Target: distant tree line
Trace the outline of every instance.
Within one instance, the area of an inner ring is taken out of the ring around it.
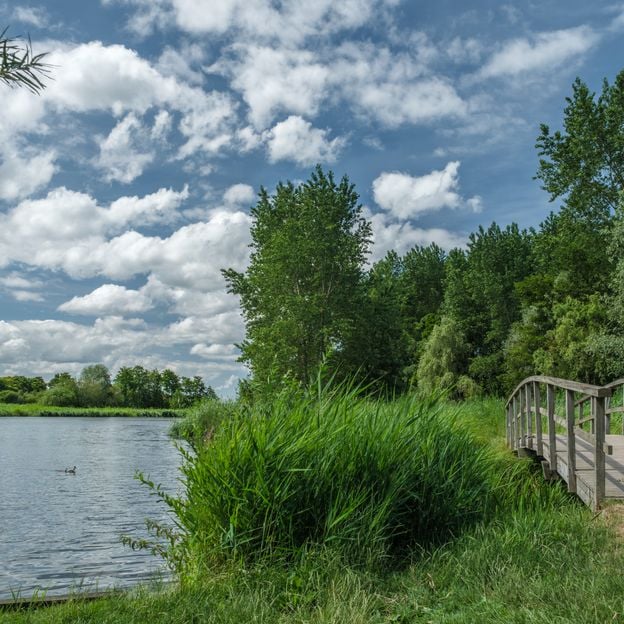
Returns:
[[[45,405],[68,407],[95,407],[118,406],[138,408],[186,408],[203,399],[216,399],[217,395],[211,387],[206,385],[200,376],[190,377],[179,376],[172,370],[148,370],[140,366],[122,367],[113,380],[106,366],[98,364],[85,367],[77,379],[67,372],[56,373],[47,384],[42,377],[8,376],[0,377],[0,402],[9,403],[41,403]]]
[[[442,387],[458,397],[482,393],[503,395],[528,374],[545,374],[601,384],[624,374],[624,71],[597,96],[578,78],[564,112],[563,130],[554,132],[543,124],[536,144],[540,158],[536,177],[553,200],[561,201],[560,209],[549,214],[537,229],[521,230],[515,223],[504,227],[494,223],[471,234],[466,247],[445,252],[436,245],[415,247],[402,256],[393,251],[371,266],[366,265],[372,231],[346,175],[340,182],[318,167],[302,185],[280,184],[272,196],[262,189],[253,213],[250,267],[243,273],[228,269],[223,272],[231,292],[239,296],[246,327],[241,359],[250,367],[251,377],[241,385],[242,396],[268,394],[286,383],[308,385],[320,368],[334,377],[356,378],[374,391],[394,393],[417,387],[426,391]]]

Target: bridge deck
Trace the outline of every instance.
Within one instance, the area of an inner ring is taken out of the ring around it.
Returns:
[[[606,443],[613,447],[613,454],[605,456],[605,474],[606,478],[605,491],[606,499],[624,499],[624,435],[606,435]],[[582,487],[593,491],[593,476],[594,466],[592,445],[576,435],[575,443],[576,447],[576,466],[577,488]],[[550,469],[556,472],[568,484],[568,459],[567,438],[562,435],[556,435],[556,445],[557,462],[556,467],[551,458],[548,438],[543,439],[543,455],[550,465]],[[581,492],[578,493],[584,499]]]

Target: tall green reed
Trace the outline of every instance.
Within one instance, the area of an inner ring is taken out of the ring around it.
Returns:
[[[174,512],[178,531],[165,556],[184,575],[197,566],[232,557],[255,562],[270,555],[288,559],[311,547],[330,546],[352,563],[401,559],[415,548],[442,542],[491,515],[499,508],[530,500],[533,490],[525,484],[528,467],[523,463],[511,462],[461,425],[461,410],[435,399],[410,396],[388,402],[363,398],[355,388],[320,389],[306,396],[282,393],[272,403],[222,420],[209,441],[184,454],[183,473],[184,494],[180,499],[161,494]],[[518,495],[513,485],[523,486]]]

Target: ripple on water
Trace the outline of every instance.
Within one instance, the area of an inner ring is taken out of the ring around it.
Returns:
[[[0,489],[4,497],[0,519],[3,534],[0,543],[0,598],[10,598],[15,592],[27,597],[37,590],[46,590],[51,595],[66,593],[73,588],[92,589],[125,586],[148,579],[156,574],[166,574],[161,561],[146,551],[133,551],[119,542],[122,533],[147,538],[143,520],[147,517],[165,522],[170,521],[163,505],[133,478],[138,469],[173,493],[179,491],[178,470],[180,455],[167,435],[171,421],[166,419],[84,418],[0,418]],[[75,476],[64,472],[65,466],[78,466]]]

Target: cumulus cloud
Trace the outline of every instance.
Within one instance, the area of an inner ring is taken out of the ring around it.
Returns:
[[[221,35],[231,32],[236,35],[262,40],[277,40],[291,44],[300,43],[310,36],[325,35],[362,26],[386,5],[396,4],[396,0],[348,0],[338,3],[327,0],[317,0],[313,3],[290,0],[280,3],[278,8],[272,0],[116,0],[136,7],[137,11],[130,21],[131,28],[145,36],[155,27],[164,28],[174,23],[181,29],[194,34],[205,33]]]
[[[59,306],[58,311],[95,316],[124,315],[140,313],[149,310],[153,305],[150,299],[140,291],[128,289],[123,286],[112,284],[104,284],[90,293],[81,297],[75,297]]]
[[[449,81],[431,74],[427,65],[428,53],[424,53],[424,58],[419,57],[418,46],[428,47],[428,43],[416,41],[416,52],[408,53],[396,53],[387,48],[367,43],[346,43],[339,47],[332,63],[332,81],[340,97],[348,101],[351,106],[361,114],[374,119],[386,126],[395,127],[405,123],[418,124],[427,123],[447,117],[461,117],[467,113],[466,105]]]
[[[139,151],[138,145],[145,142],[146,130],[135,114],[130,113],[117,123],[108,136],[102,139],[99,144],[100,152],[95,164],[106,172],[105,179],[109,181],[118,181],[124,183],[129,183],[142,174],[144,169],[155,157],[154,153]]]
[[[233,47],[231,56],[220,61],[212,67],[212,71],[218,71],[230,79],[232,88],[240,92],[249,109],[249,119],[256,129],[263,129],[281,112],[294,113],[313,117],[318,111],[321,103],[326,96],[326,89],[330,74],[330,69],[317,59],[315,54],[307,50],[277,49],[267,46],[239,44]]]
[[[15,21],[34,26],[39,28],[47,26],[49,23],[48,15],[45,9],[41,7],[18,6],[13,9],[12,17]]]
[[[7,200],[21,199],[32,194],[49,183],[57,169],[55,163],[56,153],[51,149],[38,153],[27,150],[28,156],[24,158],[15,150],[6,145],[0,152],[0,199]]]
[[[125,319],[114,316],[96,319],[91,325],[61,320],[0,321],[0,364],[7,374],[40,374],[47,377],[65,369],[77,375],[84,366],[93,363],[103,363],[114,372],[120,367],[140,363],[147,367],[170,368],[184,375],[200,375],[214,387],[222,387],[233,375],[238,379],[245,375],[245,368],[231,358],[219,356],[208,359],[200,354],[189,354],[195,344],[222,345],[242,339],[242,324],[238,315],[224,314],[217,316],[212,323],[191,318],[163,327],[151,325],[140,319]],[[154,344],[163,347],[163,353],[154,352]],[[198,336],[202,336],[204,343],[197,343]]]
[[[168,236],[148,236],[128,227],[134,224],[169,223],[175,218],[177,209],[189,192],[185,189],[179,192],[165,188],[144,197],[122,197],[103,208],[89,195],[61,188],[50,192],[46,198],[39,200],[25,200],[6,215],[0,215],[0,267],[14,261],[35,267],[54,270],[61,269],[74,278],[102,276],[115,280],[124,280],[136,275],[152,273],[169,286],[197,288],[206,291],[224,287],[220,269],[226,267],[243,268],[248,257],[250,216],[243,211],[221,208],[213,209],[206,220],[183,226]]]
[[[270,161],[275,162],[281,160],[291,160],[302,166],[307,166],[319,162],[333,163],[346,142],[344,138],[339,137],[328,139],[328,130],[313,128],[311,123],[298,116],[291,116],[277,124],[266,134],[267,146]]]
[[[381,207],[396,217],[402,219],[412,218],[424,213],[435,211],[445,208],[457,208],[461,206],[465,206],[478,213],[481,209],[481,198],[477,196],[464,200],[458,192],[459,182],[458,170],[460,165],[459,161],[450,161],[443,170],[435,170],[423,176],[415,177],[405,173],[395,172],[384,172],[373,181],[373,191],[375,202]]]
[[[478,77],[483,78],[511,77],[530,72],[539,72],[553,69],[582,55],[592,48],[599,40],[598,34],[586,25],[574,28],[538,33],[529,38],[518,38],[506,43],[496,52],[492,55],[478,73]]]
[[[421,228],[415,227],[408,221],[400,221],[394,220],[384,213],[372,213],[368,210],[367,217],[371,221],[373,246],[370,261],[375,262],[384,257],[388,251],[395,250],[398,254],[403,254],[416,245],[426,246],[434,242],[444,250],[465,246],[468,236],[442,228]]]
[[[255,199],[255,195],[253,187],[247,184],[240,183],[231,186],[223,193],[223,200],[226,205],[241,205],[250,203]]]
[[[165,75],[136,52],[122,45],[106,45],[96,41],[71,46],[58,42],[50,42],[51,49],[47,61],[55,66],[54,77],[40,97],[21,90],[9,91],[3,98],[3,115],[0,121],[0,139],[22,131],[50,132],[50,128],[43,120],[45,115],[94,111],[107,111],[117,116],[133,112],[134,117],[127,117],[110,139],[112,149],[117,144],[119,154],[125,137],[132,129],[136,130],[138,116],[155,107],[179,112],[179,130],[187,142],[180,148],[179,157],[185,158],[199,151],[214,154],[231,142],[236,118],[236,103],[228,94],[217,91],[208,91],[192,86],[172,75]]]

